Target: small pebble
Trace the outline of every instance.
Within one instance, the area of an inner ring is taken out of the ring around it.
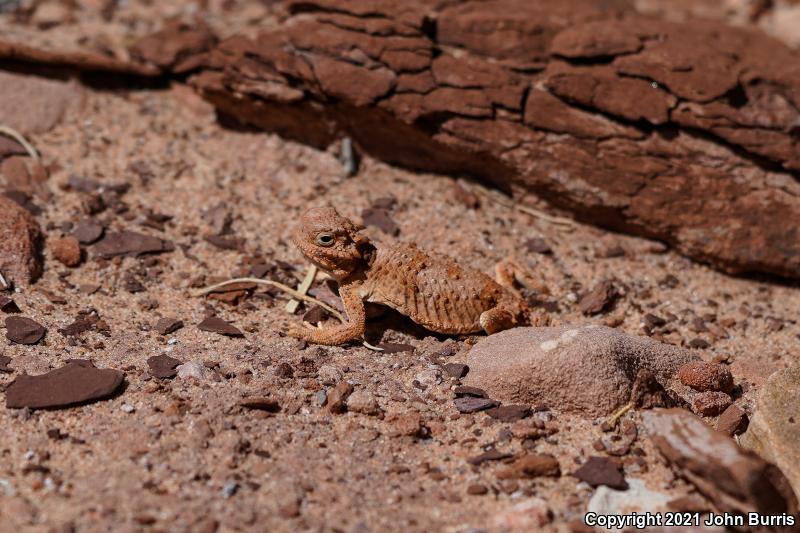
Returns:
[[[488,493],[488,489],[485,485],[481,484],[470,484],[467,489],[467,493],[471,495],[483,495]]]
[[[316,400],[318,405],[321,406],[325,406],[327,402],[328,398],[327,393],[324,389],[319,391],[316,394]]]
[[[239,488],[239,484],[234,481],[228,481],[223,487],[221,491],[221,496],[226,499],[231,497],[236,494]]]

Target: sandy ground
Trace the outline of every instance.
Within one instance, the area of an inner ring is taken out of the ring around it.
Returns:
[[[71,271],[47,256],[45,276],[32,288],[13,295],[23,313],[48,327],[47,340],[35,346],[6,345],[0,348],[18,371],[41,373],[74,358],[91,358],[97,366],[125,370],[127,386],[116,398],[58,412],[0,409],[0,531],[451,531],[492,530],[513,504],[537,496],[546,501],[553,518],[547,530],[569,530],[568,521],[581,517],[593,490],[569,475],[586,456],[597,454],[591,444],[603,435],[596,421],[550,412],[559,433],[534,443],[535,452],[552,453],[560,461],[562,477],[509,482],[496,479],[498,464],[470,465],[466,460],[493,446],[502,451],[520,452],[521,442],[508,438],[507,425],[482,414],[459,415],[452,402],[454,381],[436,363],[459,362],[473,339],[433,337],[396,314],[374,322],[367,335],[372,342],[410,343],[416,351],[379,354],[360,347],[306,347],[281,333],[301,316],[286,313],[284,296],[249,298],[236,305],[190,297],[190,284],[239,274],[249,257],[291,264],[290,275],[301,278],[306,266],[287,238],[294,220],[309,206],[331,203],[353,219],[378,198],[397,198],[392,217],[400,227],[399,238],[456,257],[464,264],[490,272],[497,261],[513,256],[542,279],[560,309],[553,317],[558,323],[603,322],[643,335],[643,315],[676,316],[663,340],[680,345],[699,337],[711,344],[697,353],[706,359],[726,358],[745,392],[737,403],[749,409],[756,388],[771,371],[793,363],[798,331],[795,319],[800,297],[795,288],[772,282],[732,278],[681,258],[658,244],[577,225],[572,232],[483,197],[480,207],[472,210],[459,201],[454,178],[409,173],[366,159],[356,177],[345,178],[334,149],[324,153],[265,134],[221,128],[211,110],[181,86],[170,90],[117,94],[85,90],[85,105],[74,108],[57,128],[32,138],[51,170],[52,202],[36,201],[43,211],[38,219],[51,239],[87,217],[86,196],[65,187],[72,176],[132,186],[121,198],[129,210],[107,209],[96,216],[112,230],[131,229],[175,241],[176,251],[148,258],[87,262]],[[319,404],[319,395],[342,377],[375,397],[384,415],[333,414]],[[678,498],[691,490],[664,467],[649,442],[639,439],[647,467],[628,463],[626,473]],[[626,293],[610,312],[588,320],[576,310],[577,295],[601,280],[613,278]],[[212,230],[201,214],[220,204],[232,214],[234,235],[244,239],[243,251],[222,251],[202,239]],[[146,359],[159,353],[205,366],[203,378],[160,380],[150,376]],[[90,307],[110,326],[110,333],[88,332],[72,342],[57,331]],[[195,325],[213,311],[246,332],[241,340],[199,331]],[[247,396],[271,396],[282,409],[276,414],[243,409],[237,402]],[[152,328],[159,317],[178,317],[187,326],[164,338]],[[148,211],[171,216],[163,232],[141,225]],[[397,435],[417,413],[426,429],[421,437]],[[524,243],[540,237],[554,250],[551,256],[529,252]],[[133,274],[147,289],[133,295],[123,288],[126,275]],[[391,238],[372,227],[369,231],[379,244]],[[42,290],[62,296],[67,303],[53,304]],[[708,331],[696,332],[696,317],[705,317]],[[101,287],[90,296],[79,290],[88,284]],[[13,381],[15,373],[0,375],[0,386]]]

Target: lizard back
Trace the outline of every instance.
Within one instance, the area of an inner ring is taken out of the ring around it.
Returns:
[[[447,334],[470,333],[481,331],[480,314],[496,306],[502,300],[513,297],[504,288],[483,272],[458,266],[454,260],[448,256],[423,252],[413,244],[399,243],[392,246],[378,249],[375,259],[365,273],[366,278],[361,288],[361,296],[370,302],[386,305],[407,316],[417,323],[433,331]]]

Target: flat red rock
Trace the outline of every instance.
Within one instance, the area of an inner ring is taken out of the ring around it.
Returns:
[[[104,230],[103,226],[91,220],[84,220],[77,225],[73,231],[72,235],[82,244],[92,244],[99,240],[103,236]]]
[[[406,352],[413,352],[416,348],[413,346],[408,344],[398,343],[382,343],[377,346],[383,350],[384,354],[388,354]]]
[[[98,369],[89,360],[71,360],[63,367],[39,376],[30,376],[26,374],[17,377],[6,389],[6,407],[11,408],[51,409],[68,407],[87,403],[110,397],[117,391],[123,382],[124,373],[113,369]]]
[[[376,227],[388,235],[397,236],[400,232],[400,228],[391,217],[389,212],[385,209],[379,208],[368,208],[362,211],[361,215],[364,225]]]
[[[244,240],[233,236],[212,235],[208,235],[204,237],[207,242],[220,249],[227,250],[240,250],[244,244]]]
[[[177,366],[183,362],[163,354],[158,356],[150,357],[147,361],[151,373],[154,377],[162,379],[174,378],[177,374]]]
[[[622,473],[620,466],[609,459],[602,457],[592,456],[572,475],[594,487],[601,485],[605,485],[613,489],[622,490],[627,489],[628,485]]]
[[[517,421],[528,417],[531,413],[531,407],[527,405],[502,405],[488,410],[485,412],[492,418],[508,423]]]
[[[608,281],[603,281],[596,286],[582,297],[578,304],[580,311],[586,315],[592,315],[600,313],[610,307],[618,295],[617,291],[612,282]]]
[[[166,318],[166,317],[158,320],[155,326],[155,330],[161,335],[167,335],[172,333],[184,327],[184,323],[180,320],[175,318]]]
[[[97,319],[92,320],[82,316],[78,316],[72,323],[57,331],[66,337],[76,337],[92,329],[97,321]]]
[[[12,316],[6,318],[5,322],[6,330],[6,336],[9,341],[19,344],[30,345],[38,343],[46,334],[46,328],[37,322],[29,318],[23,317]]]
[[[245,335],[238,328],[216,316],[205,318],[198,326],[199,330],[235,337],[242,337]]]
[[[465,414],[474,413],[479,411],[493,408],[499,406],[499,402],[486,398],[480,398],[469,396],[456,398],[454,401],[455,406],[461,414]]]
[[[241,406],[248,409],[258,410],[275,413],[280,411],[280,405],[277,400],[266,397],[249,397],[251,398],[246,398],[240,401]]]
[[[6,296],[0,295],[0,311],[8,314],[15,313],[21,312],[14,300]]]
[[[11,156],[18,155],[26,155],[27,153],[24,147],[15,141],[7,137],[0,135],[0,159]]]
[[[106,259],[117,256],[137,256],[152,253],[160,253],[174,250],[174,246],[171,242],[152,236],[142,234],[131,231],[124,231],[116,233],[109,233],[95,245],[94,252],[99,256]]]

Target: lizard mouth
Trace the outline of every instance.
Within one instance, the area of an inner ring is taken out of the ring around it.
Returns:
[[[329,249],[325,249],[323,253],[318,246],[309,245],[300,235],[293,238],[294,243],[306,259],[310,262],[329,275],[337,279],[345,277],[351,272],[350,266],[353,262],[347,253],[341,251]]]

